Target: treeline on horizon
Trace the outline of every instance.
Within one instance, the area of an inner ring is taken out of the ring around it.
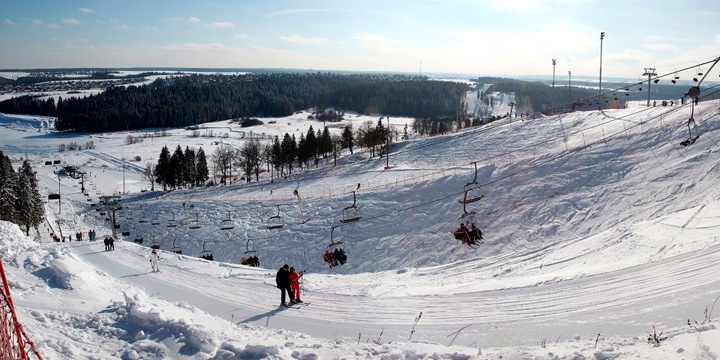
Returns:
[[[488,106],[490,100],[484,95],[495,92],[515,94],[516,109],[531,109],[535,111],[553,110],[555,112],[583,105],[584,101],[590,104],[597,101],[598,92],[596,83],[591,83],[582,81],[570,84],[559,81],[555,85],[553,102],[553,88],[542,81],[527,81],[504,78],[482,77],[477,79],[479,88],[483,87],[483,84],[492,84],[479,99]],[[603,84],[603,92],[609,92],[608,97],[615,97],[622,101],[638,101],[647,99],[647,83],[630,85],[622,83],[608,82]],[[680,99],[688,89],[686,85],[674,84],[668,85],[667,83],[652,83],[651,88],[651,99],[664,100]],[[610,92],[611,89],[618,90]]]
[[[15,114],[26,114],[57,117],[56,130],[61,131],[86,132],[127,130],[149,128],[180,127],[227,119],[251,116],[264,117],[284,117],[304,109],[333,107],[363,114],[377,113],[395,116],[426,118],[453,116],[463,105],[463,96],[469,88],[469,84],[446,81],[434,81],[418,76],[365,74],[343,75],[329,73],[297,74],[286,73],[266,74],[254,74],[236,75],[186,75],[159,79],[148,85],[109,88],[101,93],[82,98],[39,99],[31,96],[22,96],[0,102],[0,112]]]

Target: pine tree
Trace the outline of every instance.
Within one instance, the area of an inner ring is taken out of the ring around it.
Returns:
[[[292,138],[288,133],[286,133],[281,144],[282,157],[283,163],[288,169],[288,173],[292,175],[293,163],[296,159],[297,153],[297,147],[293,134]]]
[[[204,151],[201,146],[197,153],[196,160],[195,177],[194,181],[196,186],[200,186],[204,184],[209,178],[209,173],[206,156]]]
[[[186,146],[183,159],[184,160],[183,171],[184,176],[183,183],[193,186],[195,185],[195,181],[196,175],[195,176],[196,168],[196,154],[194,150]]]
[[[350,124],[344,127],[342,134],[342,148],[349,148],[351,154],[353,154],[353,144],[354,146],[353,132],[352,125]]]
[[[179,144],[177,146],[173,154],[170,158],[170,162],[172,177],[171,181],[169,185],[174,188],[183,187],[184,185],[185,174],[184,173],[184,154]]]
[[[15,206],[16,201],[15,190],[17,182],[17,175],[12,167],[11,160],[0,151],[0,220],[3,220],[13,222],[17,222]]]
[[[158,163],[155,168],[156,182],[163,185],[163,189],[166,190],[170,180],[170,175],[169,173],[171,170],[169,149],[165,145],[161,151],[160,155],[158,159]]]
[[[284,175],[284,172],[282,150],[278,137],[276,136],[273,143],[272,148],[272,163],[275,171],[279,173],[279,177]]]
[[[318,158],[317,147],[318,149],[317,140],[312,124],[309,129],[305,138],[308,159],[312,158],[313,160],[317,160]]]
[[[15,207],[19,224],[25,225],[26,229],[26,235],[29,236],[29,232],[32,227],[37,227],[42,221],[44,217],[44,206],[39,191],[37,178],[29,162],[25,159],[18,173],[18,180],[15,189],[16,202]]]
[[[322,135],[320,139],[320,153],[322,153],[324,157],[327,157],[327,153],[328,154],[332,152],[332,140],[327,126],[325,126]]]

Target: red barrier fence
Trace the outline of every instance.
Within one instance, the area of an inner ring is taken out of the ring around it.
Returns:
[[[17,318],[15,310],[10,293],[9,287],[1,258],[0,261],[0,274],[2,278],[2,288],[0,288],[0,359],[21,359],[25,360],[34,359],[42,360],[42,357],[35,347],[33,342],[29,340]]]

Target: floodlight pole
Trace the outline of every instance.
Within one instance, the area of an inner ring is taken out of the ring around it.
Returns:
[[[605,32],[601,32],[600,37],[600,64],[599,83],[599,95],[602,94],[602,49],[603,41],[605,34]]]
[[[651,85],[651,77],[654,76],[658,76],[655,72],[656,68],[644,68],[645,70],[645,74],[644,72],[643,76],[648,76],[648,90],[647,107],[650,107],[650,103]]]
[[[568,71],[569,80],[568,83],[568,101],[570,104],[571,100],[571,71]]]
[[[553,113],[555,110],[555,59],[553,59],[553,84],[552,82],[553,88],[552,103],[551,107],[552,105]]]

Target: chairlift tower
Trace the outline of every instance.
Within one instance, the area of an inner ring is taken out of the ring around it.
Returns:
[[[101,196],[100,199],[105,206],[108,214],[112,214],[111,221],[112,224],[111,229],[112,233],[112,237],[116,239],[117,238],[116,231],[116,221],[115,212],[121,208],[121,196],[114,196]]]
[[[648,90],[647,107],[650,107],[651,81],[651,77],[656,76],[657,76],[656,71],[655,73],[656,68],[644,68],[645,72],[642,76],[648,76]]]

